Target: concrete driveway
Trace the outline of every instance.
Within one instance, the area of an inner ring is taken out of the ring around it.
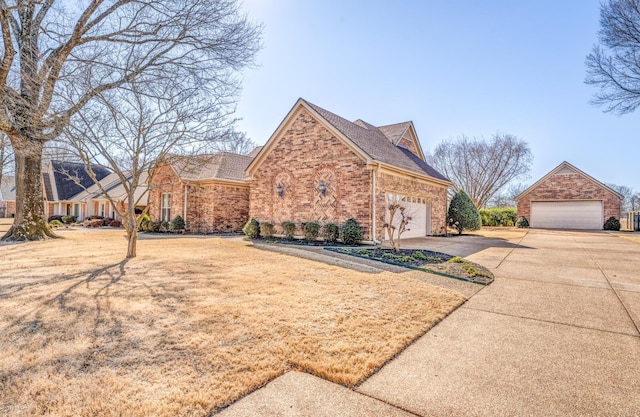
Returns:
[[[640,416],[640,245],[610,233],[531,230],[522,238],[499,241],[474,237],[429,239],[411,244],[454,254],[464,253],[470,259],[491,269],[496,275],[495,282],[477,293],[466,303],[355,390],[328,386],[326,382],[300,373],[289,373],[231,406],[223,414],[233,416],[261,414],[294,416],[315,415],[518,416]]]

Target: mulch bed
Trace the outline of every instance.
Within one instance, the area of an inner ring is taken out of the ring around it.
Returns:
[[[325,248],[327,250],[348,255],[382,262],[398,266],[415,269],[465,281],[484,285],[488,285],[493,282],[494,278],[493,274],[486,268],[461,258],[442,253],[425,250],[417,250],[403,249],[396,253],[391,249],[375,248],[349,247],[340,247],[338,248]],[[455,262],[450,262],[453,258]]]

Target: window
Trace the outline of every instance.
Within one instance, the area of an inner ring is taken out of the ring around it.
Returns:
[[[161,221],[171,222],[171,194],[169,193],[163,193],[161,196]]]
[[[105,203],[103,202],[100,203],[99,215],[103,217],[105,217]]]
[[[74,204],[73,209],[74,215],[78,220],[80,217],[80,205],[78,204]]]

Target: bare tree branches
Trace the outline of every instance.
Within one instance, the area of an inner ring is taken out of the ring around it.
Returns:
[[[585,82],[590,85],[598,86],[599,90],[592,101],[593,104],[606,106],[605,111],[620,114],[624,114],[634,111],[640,104],[640,0],[609,0],[601,4],[599,40],[600,45],[594,45],[592,52],[586,57],[587,76]]]
[[[396,253],[400,252],[401,237],[404,232],[411,229],[407,227],[411,222],[413,218],[413,214],[409,212],[408,206],[406,201],[406,197],[395,194],[385,194],[385,204],[386,208],[383,219],[383,229],[385,230],[391,246]]]
[[[163,109],[159,103],[165,94],[191,102],[196,95],[209,98],[208,107],[218,116],[231,113],[240,82],[237,72],[251,63],[259,47],[260,27],[251,23],[240,13],[237,0],[80,0],[76,2],[61,0],[0,0],[0,27],[2,35],[0,46],[0,130],[10,138],[20,166],[40,167],[43,144],[56,139],[75,122],[88,118],[89,114],[77,115],[97,101],[113,103],[118,90],[130,90],[134,84],[138,95],[157,101],[153,110]],[[18,198],[42,192],[34,180],[40,172],[17,172]],[[25,217],[20,210],[33,210],[18,202],[17,224]],[[125,119],[111,129],[126,131]],[[43,213],[27,213],[29,218],[42,219]],[[176,86],[170,92],[166,87],[168,80]],[[187,120],[188,111],[182,109],[181,119]],[[184,123],[197,123],[196,116]],[[29,183],[34,188],[22,190]]]
[[[454,183],[454,192],[464,190],[469,196],[477,207],[484,207],[491,197],[513,180],[526,177],[529,173],[533,157],[527,143],[510,134],[495,133],[489,141],[482,139],[470,139],[464,136],[441,143],[435,149],[432,160],[435,167]]]

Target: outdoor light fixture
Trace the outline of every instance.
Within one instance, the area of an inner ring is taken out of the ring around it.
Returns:
[[[322,195],[325,196],[327,191],[326,186],[324,181],[320,181],[318,187],[319,190]]]
[[[279,182],[276,186],[276,190],[277,194],[279,197],[283,197],[284,193],[284,189],[280,183]]]

